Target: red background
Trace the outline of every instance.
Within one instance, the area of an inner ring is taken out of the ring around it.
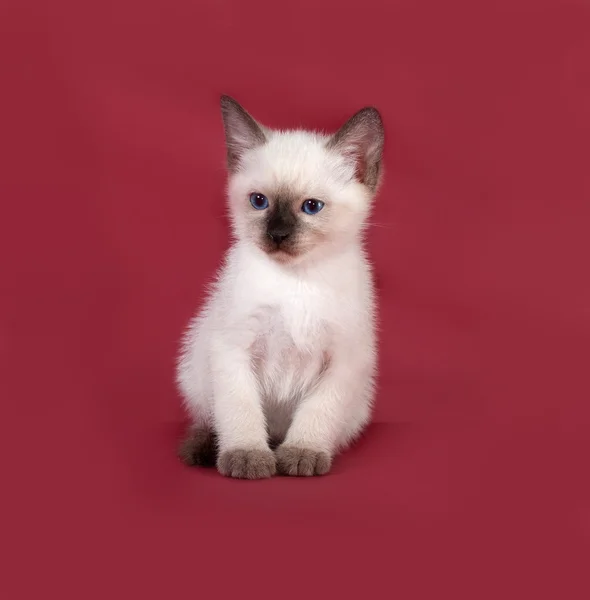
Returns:
[[[3,0],[1,9],[2,103],[0,324],[2,493],[3,598],[61,597],[65,599],[227,597],[237,596],[415,598],[589,598],[590,555],[590,382],[590,240],[590,3],[582,1],[365,0],[353,1],[128,0],[70,1]],[[183,418],[172,380],[178,340],[227,244],[224,210],[224,151],[218,102],[220,93],[233,95],[267,125],[335,128],[364,104],[380,108],[386,125],[386,177],[369,236],[378,279],[381,314],[381,371],[376,423],[358,447],[339,459],[331,476],[309,480],[233,481],[182,466],[173,454]]]

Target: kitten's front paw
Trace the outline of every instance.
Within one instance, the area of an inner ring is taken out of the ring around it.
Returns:
[[[223,452],[220,457],[216,466],[221,474],[229,477],[245,479],[260,479],[272,477],[276,472],[276,460],[274,454],[269,450],[263,450],[253,449],[251,450],[239,449]]]
[[[331,458],[326,452],[310,450],[310,449],[293,446],[280,446],[275,452],[278,470],[282,474],[292,476],[304,476],[323,475],[329,472],[331,465]]]

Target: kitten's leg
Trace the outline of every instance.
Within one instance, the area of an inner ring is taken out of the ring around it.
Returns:
[[[240,336],[233,340],[216,340],[211,349],[212,376],[214,397],[214,418],[219,447],[218,470],[224,475],[237,478],[258,479],[273,476],[276,471],[276,458],[268,446],[266,423],[257,380],[248,349],[239,346]]]
[[[212,396],[207,359],[207,321],[202,317],[197,317],[191,323],[188,329],[177,367],[176,379],[178,387],[183,399],[183,403],[192,423],[178,449],[178,455],[184,463],[193,466],[202,466],[207,467],[215,465],[217,456],[217,441],[212,422]]]
[[[211,411],[211,398],[204,395],[203,388],[198,391],[187,389],[185,385],[180,387],[184,398],[184,403],[191,420],[191,425],[188,430],[178,449],[178,455],[185,464],[192,466],[199,466],[208,467],[215,466],[217,457],[217,437],[213,427]]]
[[[356,363],[354,356],[346,355],[334,356],[329,367],[323,375],[318,385],[302,402],[295,412],[294,418],[283,443],[276,451],[278,470],[285,475],[301,476],[322,475],[330,470],[334,453],[349,443],[367,423],[369,419],[372,394],[367,394],[372,376],[372,365],[366,362]]]

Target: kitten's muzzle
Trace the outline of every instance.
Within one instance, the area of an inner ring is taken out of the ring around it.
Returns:
[[[266,248],[267,252],[274,253],[279,251],[291,254],[295,247],[297,224],[297,220],[295,215],[291,211],[288,203],[279,200],[273,210],[268,215],[265,230],[265,239],[264,244]]]
[[[292,233],[292,231],[280,230],[268,230],[266,234],[266,239],[264,245],[264,249],[268,254],[278,258],[283,258],[295,255],[296,254],[295,241],[295,237]]]

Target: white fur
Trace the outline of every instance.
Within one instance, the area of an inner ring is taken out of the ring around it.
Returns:
[[[178,383],[187,409],[196,426],[216,430],[220,452],[236,449],[268,449],[268,437],[284,439],[285,444],[333,454],[350,443],[370,420],[376,362],[375,317],[371,269],[362,246],[362,230],[370,209],[372,193],[354,178],[354,164],[345,156],[326,149],[327,137],[306,131],[274,132],[264,129],[268,142],[245,152],[239,170],[230,175],[228,190],[229,208],[235,240],[206,302],[186,333],[178,368]],[[247,199],[253,191],[265,192],[284,185],[301,198],[326,198],[323,219],[327,219],[325,243],[310,246],[299,259],[281,263],[265,253],[256,242],[256,230],[251,227],[252,210]]]

